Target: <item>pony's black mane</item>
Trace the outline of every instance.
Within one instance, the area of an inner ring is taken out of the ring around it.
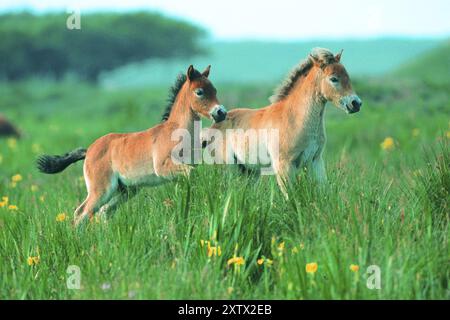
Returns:
[[[162,117],[162,122],[166,121],[169,117],[173,106],[177,97],[177,96],[187,79],[186,75],[182,73],[180,73],[177,77],[174,84],[170,87],[167,101],[167,105],[165,109],[164,113]]]
[[[180,73],[179,74],[176,79],[174,84],[170,87],[167,101],[167,105],[165,109],[164,113],[162,117],[162,122],[167,121],[169,117],[178,95],[187,79],[187,78],[186,74]],[[194,69],[192,72],[192,77],[194,78],[198,78],[202,76],[202,75],[199,71]]]

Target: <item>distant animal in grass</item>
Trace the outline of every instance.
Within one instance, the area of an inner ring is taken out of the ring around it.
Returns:
[[[216,97],[216,89],[208,79],[210,67],[201,73],[191,65],[188,69],[186,75],[180,75],[172,89],[169,105],[163,117],[163,122],[149,129],[139,132],[119,134],[115,133],[108,134],[98,139],[87,149],[80,148],[61,156],[41,156],[37,162],[38,169],[42,172],[51,174],[61,172],[72,163],[85,159],[84,166],[84,176],[88,194],[86,199],[76,210],[74,214],[74,224],[78,225],[89,216],[91,220],[98,211],[101,216],[114,207],[128,196],[135,193],[137,187],[145,185],[154,186],[171,180],[177,176],[189,173],[193,167],[183,162],[178,163],[172,159],[172,152],[179,142],[172,140],[172,133],[178,129],[188,130],[192,140],[200,140],[200,133],[194,130],[194,121],[200,120],[200,116],[219,122],[225,119],[227,113]]]
[[[4,117],[5,116],[0,115],[0,138],[3,137],[11,137],[20,138],[21,136],[21,134],[19,130],[8,120]]]

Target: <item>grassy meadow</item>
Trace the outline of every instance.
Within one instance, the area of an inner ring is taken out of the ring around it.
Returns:
[[[440,63],[433,82],[420,76],[430,62],[425,56],[413,65],[375,77],[354,77],[354,88],[364,102],[361,113],[347,115],[328,104],[326,113],[327,147],[324,155],[330,184],[322,187],[316,186],[302,173],[290,192],[290,201],[285,201],[273,177],[254,178],[240,175],[235,167],[198,166],[190,178],[152,188],[142,189],[136,197],[119,207],[107,223],[93,222],[87,228],[76,230],[71,225],[73,211],[86,195],[80,161],[59,175],[42,175],[35,170],[34,160],[41,153],[61,154],[80,146],[86,147],[99,137],[110,132],[127,132],[140,130],[157,124],[165,105],[167,87],[109,89],[73,81],[57,83],[36,80],[0,85],[0,110],[19,126],[25,135],[21,140],[0,139],[0,197],[4,197],[0,203],[0,299],[357,299],[449,299],[449,255],[450,117],[448,49],[447,43],[437,59],[433,53],[431,63]],[[264,85],[222,85],[218,83],[218,97],[225,106],[265,106],[275,83]],[[66,288],[69,265],[77,265],[81,271],[81,289],[73,290]],[[381,269],[381,289],[368,289],[366,269],[375,264]]]

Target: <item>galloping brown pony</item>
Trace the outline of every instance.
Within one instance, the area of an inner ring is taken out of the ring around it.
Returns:
[[[74,162],[85,159],[84,166],[84,176],[88,194],[86,199],[76,210],[74,214],[74,222],[76,226],[87,217],[92,218],[97,211],[103,214],[124,199],[124,194],[127,189],[145,185],[154,186],[171,180],[181,174],[189,174],[192,168],[189,164],[173,162],[172,151],[180,142],[171,140],[171,134],[178,129],[186,129],[192,137],[194,133],[194,121],[200,120],[200,116],[212,119],[218,123],[226,118],[226,110],[218,101],[215,88],[208,78],[210,67],[201,73],[191,66],[187,69],[187,75],[180,75],[172,89],[172,96],[171,101],[162,123],[144,131],[124,134],[112,133],[104,136],[95,141],[88,149],[77,149],[63,156],[43,156],[38,159],[38,169],[45,173],[58,173]]]

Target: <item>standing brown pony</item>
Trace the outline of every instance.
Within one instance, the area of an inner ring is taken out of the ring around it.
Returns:
[[[171,159],[173,149],[180,142],[171,140],[171,135],[174,130],[181,129],[187,130],[192,137],[194,133],[194,121],[200,120],[200,116],[213,119],[217,122],[224,120],[226,115],[226,110],[220,105],[216,96],[216,89],[208,79],[210,66],[202,73],[194,69],[192,64],[187,71],[187,75],[180,75],[172,90],[171,102],[161,124],[141,132],[121,134],[112,133],[97,139],[87,150],[79,148],[63,156],[41,156],[38,160],[38,169],[45,173],[58,173],[74,162],[84,159],[84,176],[88,193],[86,200],[77,208],[74,214],[74,222],[76,226],[87,217],[91,218],[98,210],[102,215],[109,209],[115,206],[122,199],[128,187],[135,187],[143,185],[157,185],[170,180],[180,174],[188,174],[192,168],[189,164],[176,163]]]
[[[326,102],[330,101],[337,107],[349,113],[359,112],[362,103],[359,97],[354,93],[349,76],[345,68],[340,62],[342,51],[334,56],[328,49],[315,48],[305,61],[296,66],[287,78],[277,90],[270,100],[273,104],[261,109],[234,109],[229,112],[226,120],[211,127],[220,130],[221,136],[228,138],[215,157],[223,162],[224,156],[228,157],[232,156],[247,167],[251,168],[244,160],[248,158],[247,151],[251,145],[256,142],[247,140],[242,143],[242,134],[225,134],[228,129],[256,129],[277,130],[279,139],[269,139],[257,142],[258,146],[269,156],[272,169],[276,175],[278,184],[287,198],[286,183],[292,179],[300,168],[309,167],[312,174],[319,182],[327,181],[326,173],[322,156],[326,140],[324,124],[324,111]],[[208,130],[204,139],[210,141],[217,131]],[[261,167],[261,163],[256,165],[257,169]]]

